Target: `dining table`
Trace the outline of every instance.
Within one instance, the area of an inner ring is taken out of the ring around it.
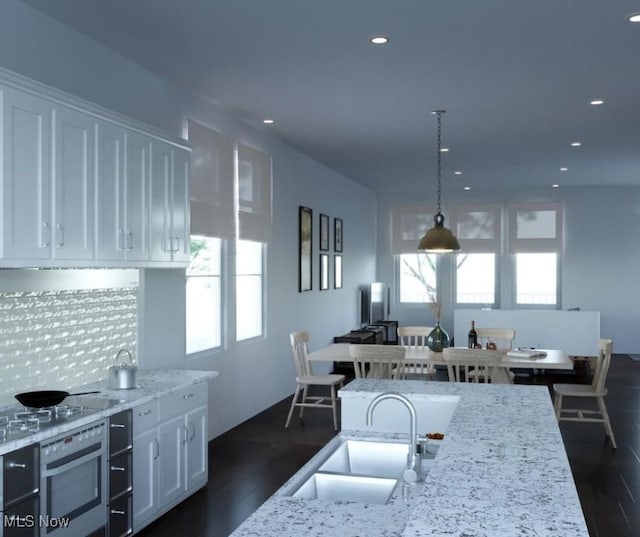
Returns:
[[[535,349],[535,355],[530,355],[529,349],[519,350],[515,348],[512,352],[500,351],[486,351],[493,353],[497,353],[501,356],[500,366],[505,372],[512,368],[530,368],[536,370],[573,370],[574,364],[568,354],[564,351],[556,349]],[[307,359],[311,362],[353,362],[349,349],[351,343],[332,343],[308,354]],[[441,352],[433,352],[428,347],[410,346],[405,346],[406,350],[405,358],[406,362],[415,363],[425,362],[435,365],[447,365]]]

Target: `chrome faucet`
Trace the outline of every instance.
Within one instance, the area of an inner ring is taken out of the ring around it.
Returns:
[[[366,414],[366,425],[372,425],[372,420],[373,412],[377,405],[381,402],[388,399],[396,400],[402,403],[408,409],[410,416],[409,451],[407,458],[407,466],[403,474],[404,481],[408,483],[414,483],[420,480],[420,456],[418,452],[417,429],[417,415],[415,407],[407,397],[401,394],[394,392],[385,392],[375,397],[368,406]]]

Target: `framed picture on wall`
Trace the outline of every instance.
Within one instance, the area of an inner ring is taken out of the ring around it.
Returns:
[[[329,254],[320,254],[320,282],[319,286],[320,290],[325,290],[329,289]]]
[[[312,222],[313,214],[312,209],[303,206],[299,206],[299,292],[308,291],[312,289]]]
[[[319,233],[319,251],[329,251],[329,216],[321,213],[319,216],[320,220]]]
[[[334,252],[343,252],[343,223],[342,219],[338,218],[334,218]]]
[[[339,289],[343,287],[343,277],[342,256],[340,255],[334,255],[334,288]]]

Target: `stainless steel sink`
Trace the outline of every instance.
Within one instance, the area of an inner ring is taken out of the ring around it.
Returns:
[[[404,443],[380,442],[349,439],[342,443],[319,467],[318,471],[348,474],[354,474],[397,479],[402,473],[407,464],[407,458],[409,450],[408,444]]]
[[[397,483],[397,479],[315,472],[292,496],[299,498],[349,501],[376,504],[383,504],[387,503]]]
[[[285,494],[299,498],[384,504],[389,501],[406,467],[409,448],[408,443],[370,440],[346,439],[336,445],[335,448],[324,454],[310,466],[306,474],[300,477]]]

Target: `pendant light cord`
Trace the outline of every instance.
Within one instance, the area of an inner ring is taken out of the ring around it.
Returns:
[[[441,152],[441,116],[444,111],[442,110],[436,110],[435,112],[437,116],[437,213],[441,215]]]

